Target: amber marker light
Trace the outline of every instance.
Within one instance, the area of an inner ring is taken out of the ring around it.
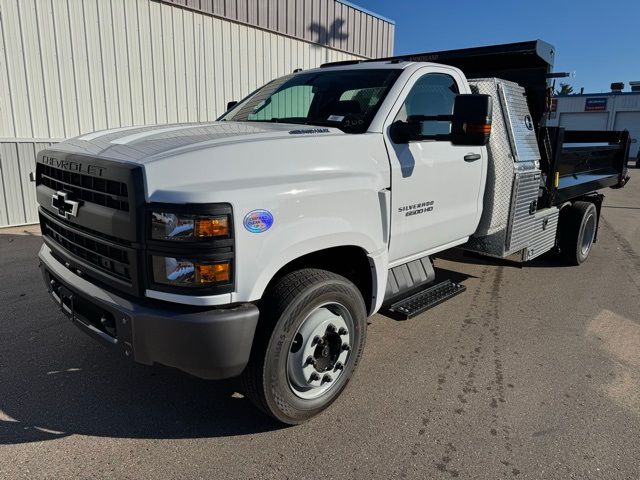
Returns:
[[[225,236],[229,235],[229,216],[217,216],[215,217],[200,217],[195,220],[195,236],[201,238]]]
[[[491,132],[491,124],[465,124],[465,132],[468,133],[479,133],[490,134]]]
[[[230,281],[231,270],[229,261],[224,263],[206,264],[196,264],[196,270],[197,274],[196,277],[200,284],[212,284]]]

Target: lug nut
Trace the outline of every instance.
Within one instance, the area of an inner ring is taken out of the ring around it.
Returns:
[[[321,337],[316,335],[313,339],[311,345],[314,346],[322,343],[322,339]]]
[[[342,327],[338,330],[338,334],[342,336],[343,335],[349,334],[348,333],[348,332],[346,328]]]
[[[336,331],[336,327],[332,324],[329,324],[327,327],[327,332],[332,333],[334,333]]]
[[[318,373],[314,372],[310,375],[309,380],[309,382],[311,382],[315,381],[320,380],[320,377]]]
[[[329,383],[333,381],[332,377],[330,375],[326,374],[325,374],[322,379],[322,383]]]
[[[312,356],[308,356],[305,362],[305,365],[315,365],[316,361],[315,360]]]
[[[350,351],[350,349],[351,349],[349,345],[345,343],[346,344],[342,344],[342,350],[345,351]]]
[[[334,370],[338,370],[336,371],[342,370],[344,369],[344,365],[340,362],[337,362],[334,367]]]

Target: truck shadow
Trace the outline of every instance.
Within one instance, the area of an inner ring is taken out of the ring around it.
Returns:
[[[283,427],[257,410],[236,391],[235,382],[227,381],[213,382],[203,381],[163,368],[137,366],[105,354],[100,345],[86,345],[82,340],[82,345],[65,345],[82,352],[86,360],[78,363],[78,355],[65,353],[55,342],[37,347],[48,348],[51,364],[70,366],[61,370],[47,370],[15,358],[2,367],[15,369],[10,382],[4,374],[0,404],[0,445],[50,440],[75,434],[121,438],[164,439],[218,437],[250,434],[274,430]],[[63,332],[75,341],[79,340],[76,335]]]
[[[517,268],[556,268],[571,267],[560,259],[556,253],[552,251],[544,254],[530,261],[523,263],[517,257],[500,258],[496,258],[465,251],[454,249],[437,254],[437,258],[463,264],[498,266]]]
[[[4,374],[0,404],[0,445],[50,440],[75,434],[121,438],[164,439],[218,437],[240,435],[269,431],[283,427],[256,410],[249,401],[237,393],[234,382],[212,382],[202,381],[168,369],[142,367],[105,356],[100,346],[68,346],[79,349],[88,357],[86,362],[77,363],[76,355],[53,357],[56,347],[54,343],[49,345],[52,354],[51,363],[71,366],[62,370],[49,370],[30,365],[19,366],[16,373],[21,378],[7,382]],[[16,368],[13,362],[4,368]]]
[[[478,278],[476,276],[461,272],[440,267],[441,266],[434,266],[434,270],[436,275],[436,283],[441,282],[445,280],[449,280],[455,283],[463,283],[470,278]]]
[[[37,265],[36,254],[42,242],[39,236],[9,234],[0,231],[0,301],[3,307],[0,313],[0,445],[5,445],[50,440],[73,435],[83,435],[122,438],[161,439],[221,437],[270,431],[283,427],[254,408],[250,402],[239,394],[233,381],[216,382],[200,380],[172,369],[137,365],[107,349],[82,333],[58,312],[46,293]]]

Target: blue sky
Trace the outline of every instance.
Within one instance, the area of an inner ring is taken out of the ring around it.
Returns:
[[[613,0],[606,2],[599,0],[484,0],[478,1],[460,0],[456,1],[428,0],[350,0],[355,4],[396,21],[395,54],[425,51],[433,51],[537,39],[544,40],[556,46],[555,71],[575,72],[576,76],[562,81],[570,83],[576,92],[583,86],[586,93],[608,91],[612,82],[622,81],[626,84],[625,91],[629,91],[629,81],[640,80],[640,0]]]

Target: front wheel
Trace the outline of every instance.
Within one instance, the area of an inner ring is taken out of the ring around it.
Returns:
[[[345,278],[327,271],[315,269],[303,269],[285,275],[270,289],[261,305],[261,316],[250,361],[241,378],[242,385],[246,395],[264,412],[286,424],[299,424],[318,414],[329,406],[345,388],[361,357],[365,342],[367,313],[361,293],[354,284]]]

